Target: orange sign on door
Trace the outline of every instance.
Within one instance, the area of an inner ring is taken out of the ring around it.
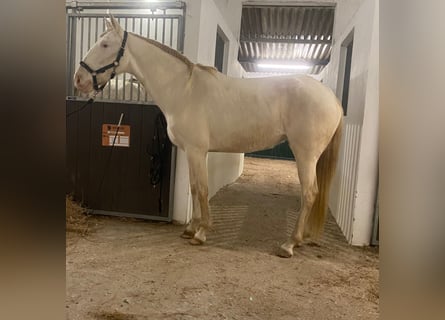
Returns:
[[[130,145],[130,125],[122,125],[118,126],[114,124],[102,124],[102,146],[108,146],[129,147]],[[117,130],[117,135],[116,133]]]

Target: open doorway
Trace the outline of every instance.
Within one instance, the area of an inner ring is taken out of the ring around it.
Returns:
[[[347,37],[346,37],[341,46],[339,70],[337,90],[337,96],[340,100],[342,104],[343,112],[345,116],[347,115],[349,95],[349,89],[351,72],[352,60],[354,33],[353,29]]]
[[[228,40],[227,38],[224,34],[222,30],[221,30],[218,25],[217,30],[216,36],[215,53],[215,58],[214,65],[216,69],[222,73],[227,74],[227,60]]]

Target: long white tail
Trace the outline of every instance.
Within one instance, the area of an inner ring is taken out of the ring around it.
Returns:
[[[342,133],[343,123],[343,119],[341,119],[337,128],[330,142],[318,160],[316,169],[318,190],[318,194],[307,220],[304,233],[312,237],[317,237],[322,233],[324,225],[328,203],[331,183],[336,169]]]

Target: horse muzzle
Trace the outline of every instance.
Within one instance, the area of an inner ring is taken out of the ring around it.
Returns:
[[[91,75],[87,73],[80,70],[79,70],[75,73],[74,78],[74,85],[80,92],[85,93],[89,93],[93,91],[94,90]]]

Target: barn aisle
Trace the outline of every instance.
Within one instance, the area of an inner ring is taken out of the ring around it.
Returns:
[[[67,232],[66,278],[67,282],[66,309],[67,319],[287,319],[325,320],[330,319],[379,319],[378,302],[378,253],[376,249],[351,247],[346,242],[333,218],[329,216],[323,237],[318,242],[307,244],[297,249],[292,259],[282,259],[274,255],[275,249],[291,232],[297,216],[299,187],[295,162],[252,158],[246,158],[243,175],[234,183],[221,189],[210,201],[213,218],[213,229],[205,246],[191,246],[179,236],[184,227],[169,224],[108,217],[88,217],[88,232]]]

